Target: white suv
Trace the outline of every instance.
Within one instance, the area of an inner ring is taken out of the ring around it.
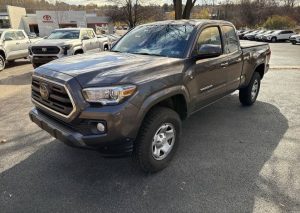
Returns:
[[[278,41],[289,40],[292,35],[296,35],[295,34],[293,31],[289,30],[277,30],[273,32],[273,33],[265,35],[264,38],[265,41],[277,42]]]

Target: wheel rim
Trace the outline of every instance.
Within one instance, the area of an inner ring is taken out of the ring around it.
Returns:
[[[4,63],[5,63],[3,59],[1,57],[0,60],[0,70],[4,68]]]
[[[255,80],[252,87],[251,92],[251,97],[252,101],[256,96],[258,91],[258,88],[259,84],[257,79],[255,79]]]
[[[174,127],[173,125],[169,123],[164,123],[166,124],[161,125],[156,132],[152,140],[152,155],[154,159],[158,160],[162,160],[168,156],[168,155],[171,151],[174,145],[176,136],[176,132]]]

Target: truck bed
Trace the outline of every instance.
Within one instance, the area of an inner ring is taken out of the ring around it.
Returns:
[[[241,48],[243,49],[255,47],[267,45],[267,43],[263,42],[249,41],[241,40],[240,43]]]

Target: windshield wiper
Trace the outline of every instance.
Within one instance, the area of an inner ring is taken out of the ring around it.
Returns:
[[[157,56],[166,57],[164,56],[159,54],[155,54],[143,52],[132,52],[132,54],[148,55]]]
[[[110,52],[120,52],[122,51],[116,50],[110,50]]]

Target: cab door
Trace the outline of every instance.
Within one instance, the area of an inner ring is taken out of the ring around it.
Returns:
[[[87,30],[82,30],[81,33],[82,44],[83,46],[84,52],[87,52],[91,50],[92,49],[91,40],[90,38]]]
[[[206,58],[196,59],[192,59],[192,64],[186,72],[187,78],[187,86],[190,92],[191,98],[194,104],[193,109],[195,111],[204,106],[210,103],[215,100],[219,99],[227,93],[227,74],[224,69],[224,66],[227,66],[227,57],[222,54],[222,46],[221,31],[219,26],[210,26],[203,29],[198,36],[194,49],[192,53],[192,58],[194,58],[201,54],[201,49],[210,46],[220,48],[221,52],[220,56]]]
[[[241,75],[243,67],[242,55],[242,51],[240,47],[238,38],[236,34],[236,32],[233,26],[228,25],[225,25],[221,26],[223,37],[224,50],[224,54],[226,57],[226,66],[223,66],[223,70],[227,75],[227,88],[229,91],[233,91],[237,89],[239,86],[241,82]]]
[[[88,33],[90,38],[92,51],[95,52],[99,52],[100,48],[100,43],[98,39],[93,31],[94,30],[88,30]]]
[[[17,37],[14,31],[8,31],[4,33],[3,38],[3,45],[5,49],[6,53],[7,60],[12,60],[17,58],[17,53],[18,49],[17,42]]]
[[[20,58],[27,57],[28,55],[28,47],[30,43],[28,38],[26,38],[23,31],[17,31],[15,32],[17,37],[17,43],[16,41],[18,48],[18,58]]]

